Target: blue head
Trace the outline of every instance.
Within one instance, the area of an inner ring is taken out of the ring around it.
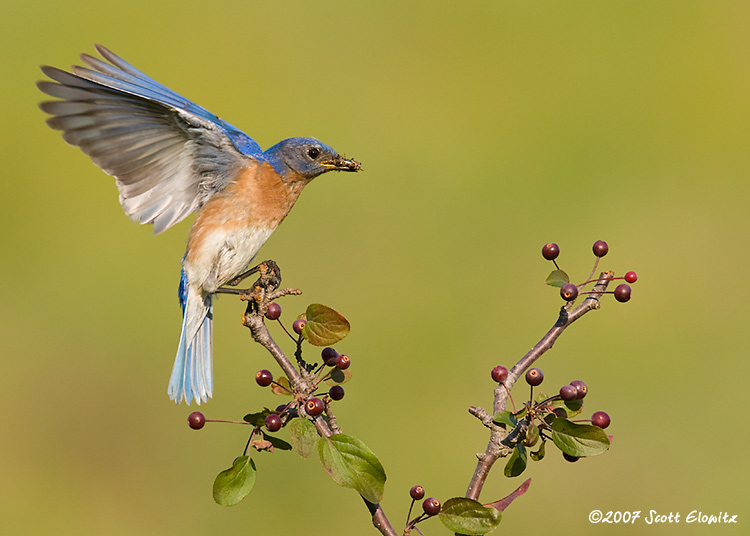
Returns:
[[[265,155],[269,162],[279,174],[288,180],[310,180],[323,173],[334,170],[356,172],[361,168],[360,163],[354,160],[346,159],[341,156],[332,148],[313,138],[296,137],[282,141],[265,151]]]

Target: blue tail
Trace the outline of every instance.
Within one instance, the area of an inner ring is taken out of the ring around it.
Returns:
[[[169,397],[178,404],[184,398],[188,405],[194,397],[197,403],[206,402],[212,395],[213,387],[212,364],[212,296],[203,294],[192,290],[187,287],[183,273],[180,289],[180,298],[183,309],[183,319],[180,340],[168,388]]]

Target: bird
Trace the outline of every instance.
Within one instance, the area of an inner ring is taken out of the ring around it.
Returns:
[[[95,48],[103,60],[87,54],[79,55],[84,66],[74,65],[69,72],[46,64],[40,68],[50,80],[36,82],[40,91],[57,99],[39,103],[40,110],[50,115],[46,123],[53,129],[62,131],[64,141],[79,148],[104,172],[115,177],[120,203],[130,220],[151,225],[157,235],[196,212],[182,261],[178,295],[183,314],[180,339],[168,387],[168,396],[176,403],[206,402],[213,396],[212,299],[218,288],[245,272],[257,253],[292,208],[305,186],[314,178],[329,171],[357,172],[362,168],[359,162],[344,157],[318,139],[292,136],[263,151],[258,143],[239,129],[148,76],[98,43]]]

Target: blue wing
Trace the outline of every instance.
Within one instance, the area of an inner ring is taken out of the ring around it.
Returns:
[[[262,150],[256,142],[233,126],[142,73],[104,47],[97,45],[96,49],[109,63],[85,54],[80,57],[88,67],[73,66],[71,73],[47,65],[41,70],[56,82],[44,81],[37,83],[41,91],[60,100],[40,103],[40,109],[52,115],[47,122],[53,129],[62,130],[65,141],[81,148],[103,170],[116,178],[122,207],[130,218],[141,223],[154,223],[154,233],[159,233],[180,221],[199,208],[214,193],[223,189],[248,160],[265,160]]]

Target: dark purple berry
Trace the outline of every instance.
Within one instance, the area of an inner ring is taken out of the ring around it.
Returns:
[[[569,401],[576,399],[577,395],[577,390],[575,386],[569,384],[562,387],[561,388],[559,393],[562,400]]]
[[[626,282],[631,283],[631,284],[636,282],[638,278],[637,273],[633,271],[630,271],[625,274],[624,279]]]
[[[508,376],[508,372],[507,368],[501,365],[497,365],[492,369],[491,374],[493,380],[499,383],[505,382]]]
[[[257,372],[255,376],[256,382],[259,386],[265,387],[271,384],[273,380],[273,376],[271,372],[265,369],[262,369]]]
[[[631,287],[626,284],[621,284],[616,287],[614,293],[615,299],[619,302],[626,302],[630,300],[631,296]]]
[[[605,241],[601,240],[597,240],[594,244],[592,249],[594,253],[597,257],[601,257],[605,256],[608,252],[608,245]]]
[[[414,485],[410,490],[410,495],[412,499],[416,500],[420,500],[424,497],[425,493],[423,487],[419,485]]]
[[[339,354],[337,358],[336,357],[335,365],[336,367],[342,370],[348,369],[351,363],[350,359],[347,355],[343,354]]]
[[[269,414],[265,419],[265,426],[269,432],[275,432],[279,430],[282,426],[282,422],[280,416],[276,414]]]
[[[206,419],[200,411],[193,411],[188,417],[188,426],[194,430],[200,430],[206,422]]]
[[[557,258],[560,251],[559,246],[555,243],[548,243],[543,246],[542,250],[542,254],[544,258],[551,261]]]
[[[321,399],[313,397],[307,400],[305,404],[305,410],[307,414],[311,416],[315,416],[319,415],[323,412],[325,408],[325,404]]]
[[[325,347],[321,352],[321,356],[324,362],[328,366],[335,366],[335,361],[339,354],[334,348],[330,347]]]
[[[437,515],[440,511],[441,505],[438,499],[430,497],[424,500],[422,505],[424,511],[428,516],[432,516]]]
[[[199,430],[204,426],[206,421],[204,415],[200,412],[194,412],[189,415],[188,420],[189,427],[195,430]]]
[[[332,399],[337,401],[342,399],[344,397],[345,393],[344,388],[339,385],[335,385],[330,388],[329,393],[329,394]]]
[[[575,284],[571,283],[566,283],[561,287],[560,292],[561,296],[564,300],[569,302],[575,300],[579,294],[578,288]]]
[[[292,327],[295,333],[300,334],[302,333],[302,331],[306,324],[306,320],[301,318],[294,320]]]
[[[577,392],[576,399],[581,399],[585,397],[587,393],[587,385],[583,381],[579,380],[573,380],[570,385],[576,388]]]
[[[562,454],[564,459],[569,462],[575,462],[579,460],[581,458],[574,456],[570,455],[564,452]]]
[[[268,304],[265,316],[271,320],[275,320],[279,318],[281,314],[281,306],[274,302]]]
[[[610,416],[606,412],[600,411],[596,411],[592,416],[591,420],[592,424],[601,428],[604,429],[608,427],[611,421]]]
[[[532,386],[537,386],[541,384],[543,380],[544,376],[541,370],[537,368],[530,368],[526,373],[525,378],[527,383]]]
[[[561,407],[557,407],[559,408],[555,408],[552,412],[556,417],[561,418],[565,418],[567,417],[567,413],[565,409]]]
[[[289,404],[281,404],[279,405],[278,405],[275,411],[280,414],[287,410],[289,408]]]

